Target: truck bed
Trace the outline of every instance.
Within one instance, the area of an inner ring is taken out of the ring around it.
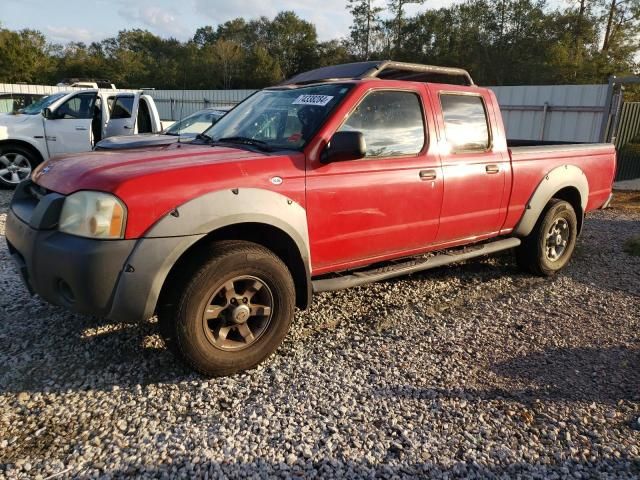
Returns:
[[[507,140],[508,147],[512,163],[512,192],[506,225],[510,227],[517,224],[524,213],[530,199],[531,193],[535,191],[540,181],[552,170],[563,165],[573,165],[583,171],[588,181],[588,198],[583,213],[599,208],[608,201],[611,191],[611,183],[615,173],[615,148],[613,144],[603,143],[572,143]]]

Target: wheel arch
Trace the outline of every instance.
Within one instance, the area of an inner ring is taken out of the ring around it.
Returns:
[[[578,222],[578,234],[581,230],[589,193],[589,187],[586,175],[579,167],[572,165],[562,165],[549,171],[538,185],[526,206],[525,213],[513,232],[517,236],[525,237],[529,235],[549,202],[553,198],[564,200],[571,204],[575,211]]]
[[[257,222],[243,222],[224,226],[213,231],[201,238],[184,251],[170,269],[164,281],[159,295],[157,304],[159,309],[163,304],[172,304],[174,295],[178,292],[177,286],[182,284],[186,279],[200,264],[199,260],[206,256],[216,241],[230,240],[249,241],[267,248],[280,258],[290,271],[294,282],[296,293],[296,306],[301,309],[306,309],[310,305],[312,293],[309,266],[303,257],[297,244],[293,238],[283,230],[270,224]]]
[[[34,167],[39,164],[43,162],[45,159],[41,151],[33,144],[27,141],[18,139],[6,139],[4,140],[0,140],[0,147],[10,145],[14,145],[28,150],[33,153],[36,157],[37,163]]]
[[[241,240],[253,242],[271,250],[281,259],[290,270],[296,289],[296,306],[305,310],[311,302],[311,267],[306,212],[302,206],[286,196],[274,191],[255,188],[244,188],[211,192],[185,203],[166,215],[150,228],[144,237],[155,238],[173,237],[179,235],[190,235],[199,236],[183,250],[172,265],[163,281],[158,300],[158,305],[167,299],[167,293],[180,277],[180,271],[188,271],[201,255],[205,254],[202,249],[210,248],[211,243],[220,240]]]

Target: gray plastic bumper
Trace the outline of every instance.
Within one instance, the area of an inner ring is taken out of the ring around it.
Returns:
[[[6,235],[9,250],[29,291],[37,294],[50,303],[65,307],[75,312],[103,316],[116,321],[142,321],[152,316],[164,281],[174,263],[187,248],[204,235],[161,238],[147,238],[136,240],[100,240],[77,237],[52,230],[41,230],[35,229],[21,220],[10,210],[7,216]]]

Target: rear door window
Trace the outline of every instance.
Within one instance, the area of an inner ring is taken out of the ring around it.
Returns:
[[[425,132],[424,117],[419,96],[415,93],[402,91],[374,91],[366,96],[345,122],[339,131],[358,131],[363,133],[367,149],[365,157],[386,157],[410,155],[415,155],[421,151],[425,143]]]
[[[479,152],[486,151],[490,146],[490,136],[485,106],[482,97],[475,95],[447,94],[441,94],[440,98],[445,128],[445,135],[453,153],[460,152]]]

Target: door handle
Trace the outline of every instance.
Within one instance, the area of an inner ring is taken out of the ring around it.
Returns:
[[[124,125],[123,128],[126,129],[130,129],[134,128],[132,126]]]
[[[490,165],[486,165],[485,169],[488,174],[494,174],[499,173],[500,169],[498,165],[492,164]]]
[[[437,176],[436,170],[431,169],[429,170],[422,170],[419,172],[419,176],[421,180],[435,180]]]
[[[87,127],[77,126],[76,125],[75,130],[80,131],[85,131],[89,129]]]

